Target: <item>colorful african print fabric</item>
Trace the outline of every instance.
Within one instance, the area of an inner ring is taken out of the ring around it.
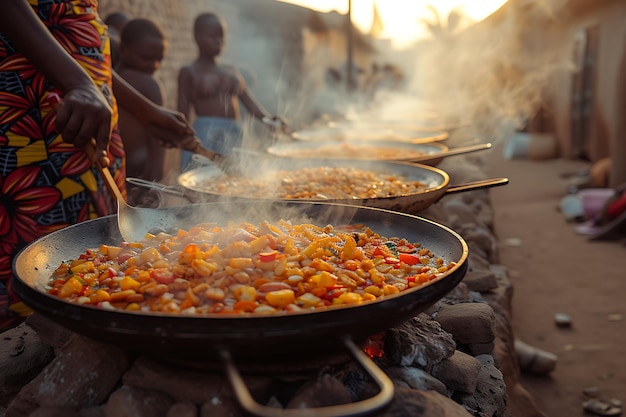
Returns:
[[[115,202],[106,189],[102,179],[84,151],[64,142],[55,129],[56,113],[47,102],[47,96],[55,88],[14,46],[5,34],[0,33],[0,330],[3,325],[3,308],[13,301],[10,289],[13,258],[25,245],[45,234],[79,222],[117,212]],[[60,44],[88,71],[115,110],[116,106],[112,91],[112,80],[110,50],[106,27],[97,15],[97,0],[28,0],[34,10]],[[115,126],[110,148],[111,170],[121,190],[125,193],[125,159],[122,141]],[[117,125],[117,109],[114,120]]]

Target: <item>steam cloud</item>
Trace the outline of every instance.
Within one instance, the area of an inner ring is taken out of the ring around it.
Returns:
[[[510,0],[509,4],[485,21],[458,33],[446,32],[418,45],[419,52],[410,86],[422,100],[430,105],[435,113],[447,120],[464,120],[474,124],[480,133],[496,139],[522,127],[543,106],[550,107],[546,100],[552,87],[553,76],[559,72],[573,69],[570,38],[559,17],[565,16],[563,0],[525,1]]]
[[[434,117],[449,125],[470,124],[478,135],[494,140],[505,138],[516,129],[521,129],[543,106],[549,110],[551,89],[556,85],[554,76],[560,72],[573,70],[571,38],[563,23],[568,16],[564,0],[510,0],[507,5],[483,22],[475,25],[457,9],[457,16],[448,16],[449,26],[440,27],[430,38],[418,42],[411,48],[403,50],[380,50],[379,56],[373,57],[373,61],[394,63],[403,71],[405,78],[402,88],[379,89],[374,96],[361,92],[348,97],[343,86],[329,88],[323,78],[325,69],[345,62],[345,57],[332,56],[328,50],[318,49],[313,61],[318,65],[307,70],[300,97],[291,96],[289,109],[294,113],[296,109],[303,114],[325,113],[344,116],[356,121],[378,119],[396,120],[401,119],[428,122]],[[360,61],[359,65],[367,71],[371,63]],[[470,22],[463,29],[460,24]]]

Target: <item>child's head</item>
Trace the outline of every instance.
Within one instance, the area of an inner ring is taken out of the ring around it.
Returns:
[[[153,21],[146,19],[134,19],[125,24],[121,34],[120,53],[119,61],[122,66],[131,69],[147,73],[152,74],[159,68],[165,52],[167,45],[164,33]]]
[[[201,53],[214,57],[220,54],[223,47],[226,28],[225,22],[216,15],[212,13],[204,13],[197,16],[194,23],[194,37]]]
[[[123,12],[114,12],[107,16],[104,22],[109,27],[109,31],[113,30],[117,32],[118,34],[122,32],[123,27],[127,22],[131,20],[127,14]]]

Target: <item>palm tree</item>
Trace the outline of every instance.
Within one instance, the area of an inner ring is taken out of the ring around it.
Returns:
[[[432,5],[427,5],[426,7],[432,14],[433,20],[425,18],[422,18],[417,21],[424,24],[432,36],[439,39],[453,37],[461,28],[462,24],[467,17],[462,13],[460,9],[456,8],[450,11],[448,15],[447,22],[444,23],[438,10]]]

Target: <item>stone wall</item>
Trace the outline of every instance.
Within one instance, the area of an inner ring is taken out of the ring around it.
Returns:
[[[147,18],[156,22],[162,27],[168,41],[168,49],[157,76],[164,82],[167,92],[167,105],[172,108],[176,108],[176,99],[177,75],[180,68],[195,59],[197,51],[192,32],[194,18],[199,14],[205,12],[215,12],[224,18],[230,27],[237,27],[239,19],[236,6],[232,3],[209,0],[187,0],[183,2],[172,0],[147,1],[143,0],[105,0],[100,2],[100,13],[102,18],[113,12],[122,11],[128,14],[131,18]],[[230,44],[236,45],[241,41],[236,31],[227,34],[229,45],[222,56],[226,60],[231,60],[236,53]]]

